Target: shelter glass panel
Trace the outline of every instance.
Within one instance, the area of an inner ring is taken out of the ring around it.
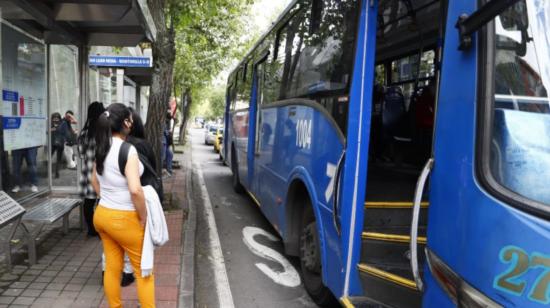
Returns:
[[[48,125],[46,87],[46,48],[44,44],[17,30],[6,24],[1,24],[2,58],[2,107],[0,111],[2,120],[2,132],[0,140],[2,147],[2,156],[1,160],[2,172],[2,188],[17,200],[48,189],[48,160],[47,139]]]
[[[76,143],[76,139],[78,131],[78,126],[83,119],[79,113],[78,49],[75,47],[60,45],[52,45],[50,48],[50,65],[49,69],[50,87],[49,97],[50,101],[50,116],[52,167],[52,179],[53,186],[62,186],[64,187],[75,186],[77,182],[77,170],[78,159]]]

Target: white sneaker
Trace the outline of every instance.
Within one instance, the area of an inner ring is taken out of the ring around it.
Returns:
[[[14,193],[16,193],[20,191],[21,189],[19,185],[16,185],[11,191]]]
[[[33,185],[31,187],[31,192],[35,193],[38,192],[37,186]]]

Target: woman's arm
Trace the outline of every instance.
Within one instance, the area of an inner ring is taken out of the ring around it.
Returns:
[[[93,165],[93,166],[92,185],[97,196],[100,197],[100,186],[97,178],[96,167],[95,162]]]
[[[146,221],[147,217],[147,213],[145,205],[145,199],[143,191],[140,180],[139,171],[139,159],[137,154],[133,154],[128,156],[127,163],[125,167],[125,173],[128,183],[128,188],[130,192],[132,200],[140,219],[142,226],[145,226]]]

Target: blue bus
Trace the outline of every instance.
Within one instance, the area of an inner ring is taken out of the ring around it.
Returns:
[[[432,307],[547,307],[550,303],[550,105],[550,0],[302,0],[293,2],[228,77],[223,154],[232,171],[235,191],[248,193],[282,238],[286,254],[299,257],[304,287],[318,305],[331,306],[337,299],[343,306]]]

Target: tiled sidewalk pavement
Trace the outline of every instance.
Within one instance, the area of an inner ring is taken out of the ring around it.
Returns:
[[[83,234],[72,232],[68,235],[56,234],[52,235],[57,242],[54,248],[40,258],[39,263],[30,267],[19,265],[14,267],[12,274],[21,275],[19,279],[11,284],[7,290],[0,296],[0,307],[51,307],[99,307],[107,307],[101,283],[101,241],[97,238],[86,238]],[[183,222],[183,210],[166,213],[167,222],[169,227],[170,241],[155,252],[155,275],[157,307],[176,307],[178,298],[181,245],[181,230]],[[137,292],[135,283],[122,289],[122,295],[125,307],[137,307]]]
[[[6,273],[0,277],[0,307],[45,307],[50,308],[77,307],[107,307],[101,283],[101,258],[102,248],[99,238],[87,238],[84,234],[72,228],[68,235],[63,235],[59,228],[40,235],[48,237],[39,246],[39,257],[38,264],[32,266],[22,265],[16,265],[10,273]],[[185,214],[181,207],[186,208],[185,199],[185,169],[175,170],[174,175],[165,181],[165,192],[171,193],[170,197],[179,208],[166,213],[167,223],[169,228],[170,240],[166,245],[155,251],[155,269],[156,299],[157,307],[177,307],[180,276],[180,265],[182,245],[181,237]],[[124,302],[124,307],[137,307],[137,292],[135,283],[122,289],[122,295]],[[78,214],[76,210],[71,214],[72,227],[78,218]],[[182,155],[176,155],[176,159],[182,159]]]
[[[8,280],[4,276],[15,275],[21,276],[5,290],[0,297],[0,307],[25,307],[97,307],[103,296],[101,285],[101,244],[98,238],[87,239],[83,234],[72,231],[64,237],[61,232],[54,232],[46,242],[55,242],[55,246],[39,259],[38,264],[28,267],[24,265],[16,265],[11,274],[5,274],[0,280]]]

